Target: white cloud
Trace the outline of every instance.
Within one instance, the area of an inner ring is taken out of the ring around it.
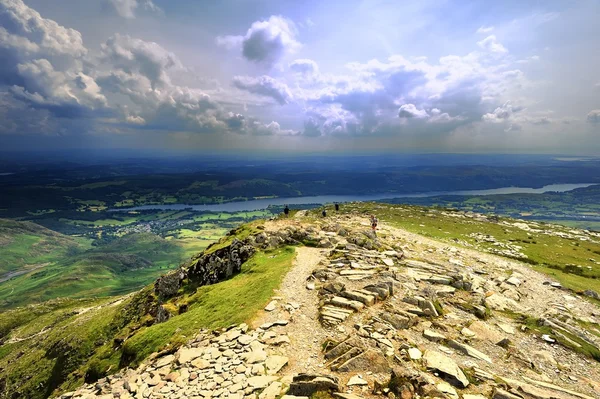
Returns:
[[[495,123],[501,123],[505,122],[511,118],[514,114],[520,112],[525,108],[517,106],[513,106],[511,102],[507,101],[501,106],[496,108],[493,112],[484,114],[482,117],[482,121],[486,122]]]
[[[139,73],[149,79],[153,88],[159,87],[170,84],[170,78],[167,72],[171,69],[178,68],[182,69],[183,67],[177,56],[166,50],[161,46],[154,42],[148,42],[125,35],[116,34],[108,39],[101,47],[102,50],[103,60],[129,73]]]
[[[497,39],[495,35],[489,35],[484,39],[476,43],[480,46],[480,47],[489,52],[494,53],[501,54],[509,52]]]
[[[418,110],[414,104],[404,104],[399,108],[398,115],[401,118],[428,118],[429,114],[424,110]]]
[[[247,91],[251,93],[272,98],[281,105],[286,104],[292,100],[292,95],[287,85],[278,81],[267,75],[264,75],[259,77],[239,76],[234,77],[233,82],[234,86],[241,90]]]
[[[600,124],[600,109],[596,110],[594,110],[590,111],[587,115],[587,120],[589,123],[596,124]]]
[[[475,32],[481,34],[486,34],[491,32],[495,29],[494,28],[493,26],[482,26]]]
[[[319,74],[319,68],[316,62],[310,59],[297,59],[293,61],[293,62],[289,64],[289,68],[294,72],[306,76],[313,76]]]
[[[22,0],[1,0],[0,5],[0,57],[2,61],[0,68],[0,86],[9,87],[10,93],[36,108],[43,108],[60,117],[76,117],[95,111],[106,111],[107,101],[92,76],[85,72],[85,57],[88,52],[83,43],[81,34],[75,30],[66,28],[51,20],[43,18],[39,13],[25,5]]]
[[[124,18],[131,19],[135,18],[137,12],[140,8],[152,12],[157,13],[161,13],[162,11],[159,7],[154,4],[152,0],[107,0],[108,3],[119,16]]]
[[[281,16],[272,16],[267,20],[257,21],[253,23],[244,36],[219,36],[216,40],[217,44],[229,49],[241,47],[243,57],[250,61],[264,64],[271,65],[280,60],[284,55],[293,53],[299,49],[301,45],[297,38],[297,30],[294,23],[290,20]]]

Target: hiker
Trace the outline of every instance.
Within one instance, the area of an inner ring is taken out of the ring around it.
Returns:
[[[339,210],[339,203],[335,203],[335,211],[338,212]]]
[[[322,213],[322,217],[326,217],[326,210],[323,210]]]
[[[284,212],[285,216],[288,217],[289,217],[289,214],[290,210],[288,206],[289,205],[285,205]]]
[[[370,216],[371,222],[371,226],[374,233],[376,234],[376,231],[378,222],[377,218],[373,215]]]

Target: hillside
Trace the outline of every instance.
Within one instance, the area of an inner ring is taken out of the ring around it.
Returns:
[[[85,382],[90,383],[63,397],[238,398],[273,399],[282,395],[328,397],[327,391],[345,399],[360,397],[439,397],[473,399],[586,398],[600,397],[600,309],[597,301],[600,248],[600,234],[575,229],[449,210],[376,204],[350,204],[342,206],[342,213],[320,218],[320,210],[297,212],[293,217],[243,225],[203,252],[181,269],[171,272],[139,292],[121,298],[98,300],[63,300],[5,312],[0,323],[0,396],[41,398],[71,390]],[[369,229],[368,214],[374,213],[381,220],[376,236]]]
[[[152,281],[165,270],[175,268],[184,257],[184,249],[175,243],[163,239],[155,235],[146,233],[134,234],[109,242],[93,246],[91,240],[82,238],[65,236],[33,223],[0,219],[0,310],[49,300],[62,297],[77,298],[87,298],[119,295],[140,289]]]
[[[509,194],[466,196],[457,195],[416,198],[401,198],[382,201],[388,203],[433,206],[458,209],[482,213],[493,213],[498,215],[564,224],[568,226],[600,231],[600,185],[593,185],[588,187],[575,189],[567,192],[548,192],[540,194]]]

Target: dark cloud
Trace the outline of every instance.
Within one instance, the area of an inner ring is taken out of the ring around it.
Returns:
[[[285,53],[292,53],[298,49],[301,45],[296,39],[297,31],[294,23],[290,20],[280,16],[272,16],[267,20],[257,21],[253,23],[244,36],[221,36],[217,37],[217,44],[230,49],[241,46],[242,53],[243,57],[252,62],[262,63],[270,65],[278,61]]]

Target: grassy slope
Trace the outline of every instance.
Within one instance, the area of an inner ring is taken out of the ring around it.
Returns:
[[[163,272],[175,267],[190,254],[175,242],[171,242],[151,234],[132,234],[101,246],[91,247],[88,240],[71,238],[28,222],[0,220],[0,231],[4,244],[0,253],[0,262],[2,273],[11,270],[28,270],[26,273],[0,283],[0,310],[61,297],[79,298],[118,295],[139,289],[152,281]],[[27,265],[44,266],[37,269]]]
[[[0,347],[0,392],[12,392],[19,391],[22,396],[34,399],[46,397],[57,389],[66,390],[75,388],[86,378],[96,378],[129,364],[135,364],[154,351],[175,346],[185,341],[201,328],[216,328],[250,320],[256,312],[264,306],[292,264],[295,252],[292,247],[285,247],[266,253],[259,252],[242,267],[242,272],[231,279],[221,283],[200,288],[193,292],[184,292],[164,305],[169,309],[176,309],[182,302],[188,305],[189,311],[173,317],[165,323],[147,326],[147,322],[151,319],[145,308],[149,299],[155,299],[151,285],[119,304],[109,304],[109,299],[95,300],[58,300],[34,307],[22,308],[4,313],[0,321],[0,342],[34,336],[22,342],[3,343]],[[115,338],[127,338],[123,346],[115,345]],[[91,307],[95,308],[79,315],[77,310]],[[45,330],[41,335],[33,335]]]
[[[566,287],[579,291],[587,289],[592,289],[600,292],[600,265],[591,260],[600,261],[600,244],[570,239],[540,233],[528,232],[516,227],[499,223],[481,222],[468,218],[461,218],[445,215],[438,209],[421,207],[378,204],[343,205],[342,211],[355,211],[366,214],[374,213],[383,221],[409,231],[456,244],[457,240],[475,245],[478,250],[489,251],[497,247],[489,243],[478,243],[468,234],[477,233],[492,235],[496,240],[522,247],[521,252],[528,256],[533,268],[554,277]],[[541,228],[550,232],[568,232],[569,228],[557,225],[540,223]],[[581,275],[568,272],[570,265],[581,265],[583,271]],[[501,222],[515,223],[515,219],[500,218]]]
[[[85,248],[88,243],[84,240],[78,240],[55,232],[33,223],[27,222],[21,222],[5,219],[0,219],[0,277],[10,272],[28,268],[32,268],[36,265],[51,262],[58,257],[64,256],[69,253],[73,253],[81,248]]]

